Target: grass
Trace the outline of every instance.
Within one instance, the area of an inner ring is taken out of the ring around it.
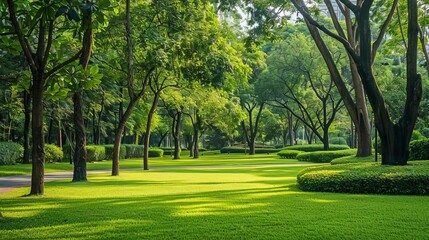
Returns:
[[[149,158],[149,167],[168,166],[207,166],[231,164],[269,164],[292,163],[299,163],[295,160],[287,160],[278,158],[275,154],[260,154],[249,156],[251,155],[235,154],[219,154],[203,153],[199,159],[195,159],[182,155],[180,160],[173,160],[171,156],[166,156],[159,158]],[[31,174],[31,164],[18,164],[16,165],[0,166],[0,176],[22,175]],[[73,171],[73,166],[67,162],[61,162],[57,163],[45,163],[45,172]],[[120,161],[120,168],[143,168],[143,159],[125,159]],[[87,163],[87,170],[98,170],[111,169],[112,165],[112,161],[99,161],[101,162]]]
[[[429,228],[427,221],[429,214],[429,198],[420,196],[357,195],[346,194],[301,192],[296,186],[296,174],[306,167],[274,167],[270,166],[224,168],[213,166],[213,168],[175,169],[152,170],[148,172],[136,171],[123,171],[119,177],[112,177],[107,174],[89,175],[89,182],[81,183],[72,183],[68,180],[46,183],[46,194],[40,197],[21,197],[30,190],[23,188],[0,196],[0,212],[4,215],[0,220],[0,235],[2,239],[174,239],[402,239],[427,239]],[[277,161],[276,156],[256,156],[252,159],[231,155],[222,159],[225,163],[238,164],[251,161]],[[208,162],[217,160],[206,156],[201,159]]]

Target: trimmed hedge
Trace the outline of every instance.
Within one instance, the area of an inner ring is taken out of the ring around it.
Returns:
[[[305,152],[324,151],[324,147],[323,144],[306,144],[304,145],[294,145],[285,147],[281,150],[297,150]],[[330,149],[328,150],[332,151],[341,150],[350,149],[348,145],[343,145],[331,144],[329,145]]]
[[[20,160],[21,156],[23,153],[23,147],[20,145],[16,143],[12,142],[0,142],[0,165],[13,165]]]
[[[409,160],[429,160],[429,139],[425,139],[423,140],[419,140],[410,142],[409,147],[410,154],[409,156]]]
[[[356,155],[357,149],[346,149],[348,150],[328,151],[304,152],[300,153],[299,153],[296,158],[297,160],[302,161],[310,162],[323,163],[328,163],[332,161],[333,159],[343,157],[345,156]]]
[[[124,146],[126,150],[125,158],[129,159],[130,158],[139,158],[144,156],[144,146],[142,145],[126,144]]]
[[[304,151],[294,150],[281,150],[281,151],[277,153],[281,158],[288,159],[296,159],[296,158],[298,154],[303,152]]]
[[[219,150],[222,153],[249,153],[249,148],[233,147],[225,147]],[[282,149],[268,148],[255,148],[255,153],[258,154],[263,154],[276,153],[280,151]]]
[[[149,157],[162,157],[164,153],[164,150],[159,148],[152,148],[154,149],[149,149]]]
[[[54,162],[61,162],[63,157],[63,150],[59,147],[53,144],[45,144],[45,149],[44,147],[45,155],[45,162],[51,163]]]
[[[429,165],[427,161],[417,161],[405,166],[391,166],[381,165],[374,163],[330,165],[326,166],[308,168],[300,172],[297,177],[297,186],[302,190],[306,191],[329,192],[379,194],[391,194],[424,195],[429,195]]]
[[[112,160],[113,158],[114,149],[114,145],[112,144],[108,144],[110,145],[101,145],[105,147],[105,150],[106,160]],[[120,152],[120,159],[124,159],[126,156],[126,149],[124,145],[122,144],[121,143]]]
[[[86,146],[87,154],[87,161],[91,162],[105,160],[106,158],[105,148],[104,146],[96,145],[88,145]]]
[[[347,145],[347,142],[345,138],[341,137],[332,137],[330,138],[329,139],[329,143],[331,144],[346,145]]]
[[[366,157],[357,157],[354,155],[350,155],[352,156],[347,156],[334,159],[329,163],[332,165],[343,164],[356,163],[371,162],[375,162],[375,155],[373,155]],[[381,156],[379,155],[378,161],[381,161]]]

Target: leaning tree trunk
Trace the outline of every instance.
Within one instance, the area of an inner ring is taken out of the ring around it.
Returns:
[[[199,158],[199,151],[198,146],[199,136],[199,132],[198,128],[195,128],[194,126],[193,140],[193,144],[192,149],[193,147],[193,158],[195,159]]]
[[[180,145],[180,125],[182,113],[181,111],[178,111],[176,116],[174,117],[172,127],[172,133],[174,141],[174,159],[180,159],[180,150],[181,152]]]
[[[73,182],[83,181],[87,181],[86,160],[87,162],[86,139],[86,131],[84,123],[82,110],[83,102],[81,92],[78,91],[73,94],[74,112],[75,139],[75,149],[73,159],[74,167],[73,178]]]
[[[144,140],[144,170],[149,170],[148,160],[149,158],[149,145],[150,137],[151,131],[150,133],[153,116],[156,110],[161,92],[159,91],[160,92],[156,92],[155,94],[151,108],[149,112],[146,126],[146,130]]]
[[[45,158],[44,147],[43,115],[43,103],[44,81],[44,73],[39,73],[37,74],[33,74],[32,105],[32,140],[33,144],[32,153],[32,173],[31,188],[30,195],[42,195],[44,192],[44,162]]]

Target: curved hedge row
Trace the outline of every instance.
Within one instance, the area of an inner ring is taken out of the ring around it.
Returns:
[[[296,159],[300,161],[312,162],[321,163],[328,163],[332,161],[334,159],[347,156],[356,155],[357,150],[355,149],[346,149],[348,150],[327,151],[326,151],[304,152],[300,153],[296,156]]]
[[[372,163],[353,164],[331,165],[319,167],[314,167],[306,169],[300,172],[297,177],[297,184],[300,189],[306,191],[329,192],[354,193],[389,194],[424,195],[429,195],[429,163],[420,161],[417,161],[412,164],[404,166],[389,166]]]
[[[249,153],[249,148],[235,147],[225,147],[219,150],[222,153]],[[280,151],[282,149],[268,148],[255,148],[255,153],[258,154],[263,154],[263,153],[267,154],[272,153],[276,153]]]
[[[411,141],[409,145],[409,152],[410,150],[409,160],[428,160],[429,158],[429,139],[425,139],[423,140],[419,140]]]
[[[277,153],[281,158],[290,159],[296,159],[297,155],[303,152],[304,151],[294,150],[281,150],[281,151]]]
[[[297,150],[306,152],[323,151],[324,149],[324,148],[323,144],[305,144],[303,145],[296,145],[288,146],[281,149],[284,150]],[[329,151],[341,150],[350,149],[348,145],[344,145],[330,144],[329,147]]]
[[[341,164],[356,163],[371,162],[375,162],[375,155],[373,155],[366,157],[357,157],[353,155],[349,156],[347,156],[334,159],[330,162],[332,166],[333,165]],[[379,155],[378,161],[381,161],[381,156]]]

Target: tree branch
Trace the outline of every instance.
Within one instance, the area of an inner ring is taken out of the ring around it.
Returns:
[[[374,62],[376,55],[378,49],[381,43],[387,29],[387,28],[391,21],[394,14],[395,10],[397,6],[398,0],[394,0],[392,6],[388,15],[384,23],[383,24],[379,34],[375,42],[373,43],[372,48],[372,57],[371,62]]]
[[[73,62],[79,58],[82,52],[82,50],[80,50],[73,56],[67,60],[62,63],[59,64],[55,66],[49,71],[46,74],[46,78],[50,77],[51,76],[64,67],[69,64]]]

